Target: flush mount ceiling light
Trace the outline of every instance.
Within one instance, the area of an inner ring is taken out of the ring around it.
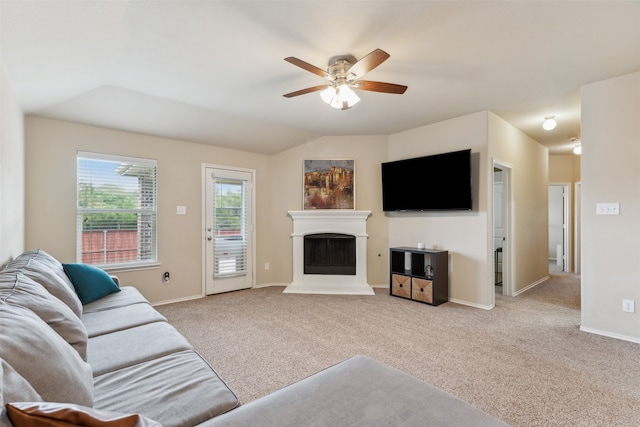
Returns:
[[[543,129],[547,130],[548,131],[552,130],[556,127],[557,123],[555,119],[555,116],[548,116],[546,117],[545,117],[542,125]]]
[[[582,150],[581,147],[581,140],[578,138],[571,138],[571,141],[575,144],[573,149],[573,153],[577,155],[580,155]]]
[[[407,86],[389,83],[359,80],[364,74],[372,70],[389,58],[389,54],[380,49],[376,49],[359,60],[352,64],[349,58],[339,57],[331,63],[326,71],[294,57],[288,57],[284,60],[329,81],[329,84],[315,86],[289,93],[282,96],[289,98],[321,90],[320,94],[323,101],[334,108],[342,110],[349,109],[360,100],[354,90],[361,90],[397,94],[402,94],[406,91]]]

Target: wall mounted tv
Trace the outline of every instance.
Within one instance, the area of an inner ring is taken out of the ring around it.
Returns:
[[[382,189],[383,211],[387,212],[398,211],[431,211],[454,210],[472,210],[472,200],[471,149],[382,163]]]

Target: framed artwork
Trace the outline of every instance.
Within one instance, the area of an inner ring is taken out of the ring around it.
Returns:
[[[352,158],[351,160],[304,160],[303,177],[303,210],[322,209],[355,209],[355,162]]]

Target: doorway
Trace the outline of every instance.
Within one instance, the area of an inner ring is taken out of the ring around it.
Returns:
[[[203,251],[204,263],[203,283],[204,293],[208,295],[253,287],[254,275],[254,220],[253,207],[254,195],[253,191],[254,171],[241,169],[234,169],[210,165],[203,165],[203,200],[204,246]]]
[[[571,242],[569,238],[570,222],[570,185],[565,183],[554,183],[549,185],[549,202],[548,225],[549,229],[548,244],[550,267],[551,271],[571,272],[570,256],[571,250]]]
[[[509,165],[494,160],[493,165],[493,185],[492,189],[493,209],[492,247],[494,294],[494,302],[495,300],[495,294],[501,294],[507,296],[513,296],[513,275],[512,260],[513,258],[511,240],[512,213],[511,170]]]
[[[574,273],[579,275],[581,272],[581,182],[576,182],[574,186],[575,191],[574,200],[574,258]]]

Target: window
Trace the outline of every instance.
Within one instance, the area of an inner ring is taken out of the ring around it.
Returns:
[[[247,182],[246,178],[222,177],[213,176],[213,195],[214,215],[213,219],[214,231],[214,254],[216,259],[214,277],[218,278],[227,276],[242,275],[247,273],[246,259],[247,255],[247,217],[245,209],[246,189]]]
[[[78,262],[106,267],[129,267],[146,266],[157,262],[157,243],[156,226],[157,206],[156,189],[157,165],[155,160],[151,160],[82,152],[78,152],[77,161],[77,255]]]

